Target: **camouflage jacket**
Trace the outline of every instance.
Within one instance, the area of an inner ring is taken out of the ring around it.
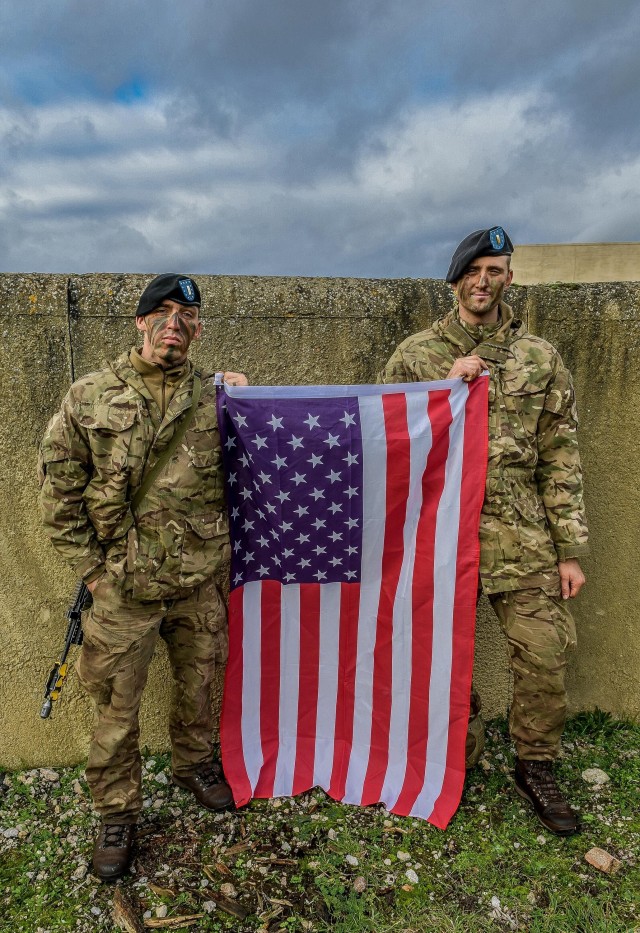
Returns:
[[[81,578],[93,578],[100,564],[120,582],[124,592],[141,601],[177,597],[208,579],[228,552],[228,523],[225,510],[220,441],[215,412],[215,387],[213,377],[203,377],[200,402],[184,437],[134,513],[130,502],[146,470],[156,461],[192,403],[193,369],[189,364],[188,375],[175,391],[157,431],[147,407],[156,404],[126,353],[108,367],[85,376],[72,385],[59,411],[48,424],[40,449],[41,510],[45,529],[55,547]]]
[[[528,333],[507,304],[501,304],[501,324],[492,326],[463,326],[456,312],[451,312],[428,329],[408,338],[398,347],[380,376],[385,383],[437,380],[446,378],[456,358],[477,353],[488,363],[490,374],[489,399],[489,452],[485,494],[480,527],[480,572],[483,590],[488,593],[545,585],[555,575],[558,560],[580,557],[587,553],[587,532],[582,493],[582,479],[576,432],[577,420],[572,380],[557,351],[547,341]]]

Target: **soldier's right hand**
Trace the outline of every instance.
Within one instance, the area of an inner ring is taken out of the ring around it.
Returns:
[[[464,381],[469,382],[477,378],[484,371],[488,369],[487,365],[483,359],[477,355],[470,355],[457,359],[449,372],[447,378],[454,378],[461,377]]]

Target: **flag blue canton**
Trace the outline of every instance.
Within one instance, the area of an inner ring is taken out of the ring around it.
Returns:
[[[249,400],[227,397],[220,426],[226,473],[232,551],[231,588],[253,581],[270,579],[286,583],[312,583],[359,582],[362,544],[362,442],[357,398],[279,399]]]

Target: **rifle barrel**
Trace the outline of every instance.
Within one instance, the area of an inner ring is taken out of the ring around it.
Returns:
[[[71,645],[81,646],[83,639],[81,619],[82,610],[89,608],[92,602],[92,596],[85,583],[80,581],[76,587],[71,603],[66,613],[68,623],[64,646],[59,661],[51,671],[45,689],[44,699],[39,716],[44,719],[48,718],[52,710],[53,704],[59,697],[67,675],[67,656]]]

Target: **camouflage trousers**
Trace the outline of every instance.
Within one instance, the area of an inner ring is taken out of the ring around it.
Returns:
[[[565,687],[566,655],[576,644],[575,624],[565,602],[561,599],[559,579],[542,587],[517,590],[488,595],[507,640],[513,681],[513,696],[509,719],[510,732],[519,758],[531,760],[553,760],[558,756],[567,713],[567,697]],[[484,732],[480,715],[480,699],[473,690],[467,744],[467,767],[477,763],[484,745]]]
[[[211,761],[214,720],[210,693],[216,665],[226,660],[228,643],[225,606],[214,581],[207,581],[183,598],[161,602],[141,603],[124,596],[111,576],[105,575],[94,589],[94,604],[83,619],[84,640],[77,666],[79,679],[94,703],[95,717],[86,773],[96,810],[105,821],[135,822],[142,807],[138,714],[149,667],[159,636],[165,641],[173,676],[173,694],[169,725],[174,774],[191,775],[202,763]]]

